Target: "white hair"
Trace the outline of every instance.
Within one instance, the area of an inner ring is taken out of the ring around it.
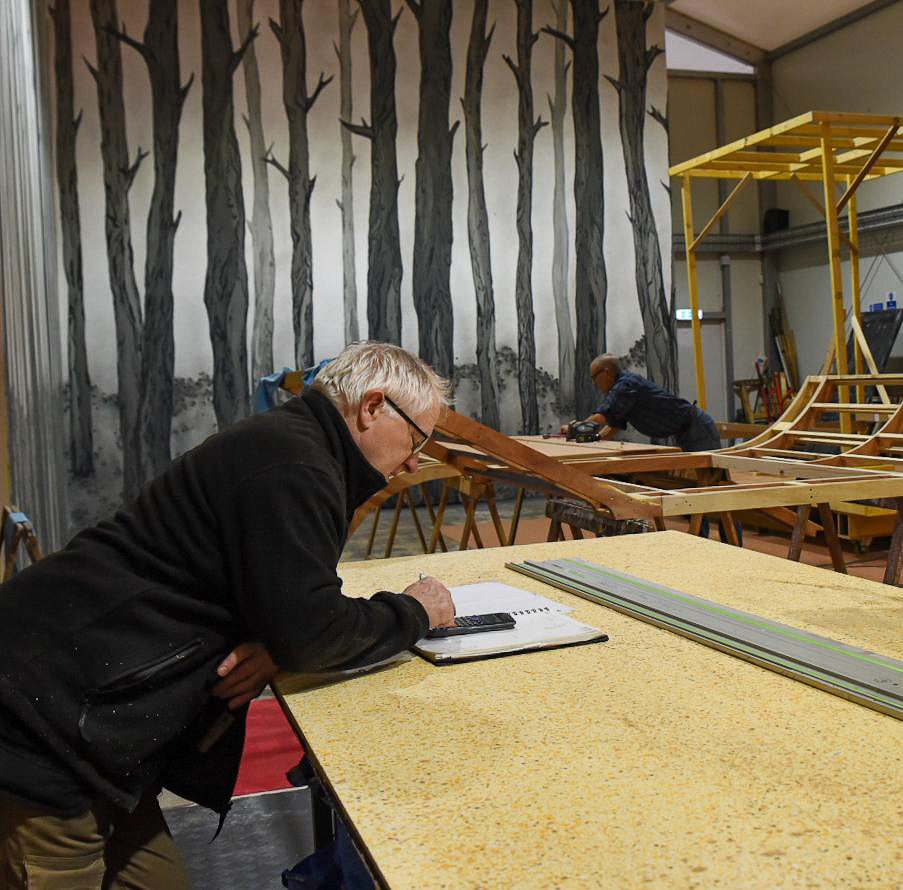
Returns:
[[[404,410],[415,415],[428,411],[436,404],[449,404],[450,384],[420,358],[393,344],[371,341],[363,341],[350,344],[316,375],[312,387],[326,396],[342,411],[358,408],[367,390],[380,389]]]

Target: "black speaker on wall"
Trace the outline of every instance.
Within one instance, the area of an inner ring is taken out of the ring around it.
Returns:
[[[786,229],[789,227],[789,210],[780,208],[770,208],[765,211],[763,219],[763,234],[769,234]]]

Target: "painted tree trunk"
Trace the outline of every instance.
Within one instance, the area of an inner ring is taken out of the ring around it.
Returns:
[[[415,224],[412,287],[414,303],[418,318],[419,354],[442,376],[450,378],[454,364],[452,302],[450,288],[450,272],[453,235],[452,224],[453,189],[451,163],[454,136],[458,126],[457,121],[449,130],[449,110],[452,68],[450,37],[452,14],[452,0],[406,0],[416,17],[419,29],[420,83],[418,126],[418,156],[416,161]]]
[[[466,156],[468,191],[468,230],[471,264],[477,308],[476,353],[480,382],[482,423],[499,430],[500,419],[497,378],[494,293],[493,288],[489,223],[484,184],[481,109],[484,68],[492,37],[492,30],[487,36],[486,28],[488,0],[475,0],[467,57],[464,96],[462,100],[466,143]]]
[[[371,182],[368,243],[368,335],[371,339],[401,344],[401,318],[400,293],[402,274],[397,200],[399,184],[396,149],[397,125],[395,94],[396,59],[393,41],[399,14],[392,16],[390,0],[358,0],[367,27],[370,69],[370,92],[371,124],[355,125],[345,122],[351,131],[371,139]]]
[[[57,130],[56,135],[56,168],[60,207],[63,262],[68,294],[68,370],[69,392],[69,465],[73,477],[84,477],[94,473],[91,387],[86,351],[83,276],[80,217],[76,157],[76,142],[81,116],[74,113],[70,0],[58,0],[50,12],[54,25]]]
[[[598,395],[588,374],[592,358],[606,350],[606,320],[607,276],[603,250],[604,226],[603,153],[601,140],[598,45],[599,24],[604,15],[599,12],[598,0],[571,0],[573,15],[572,113],[574,122],[575,154],[574,188],[575,204],[575,259],[576,269],[575,292],[576,327],[575,386],[577,416],[586,416],[597,407]]]
[[[540,118],[534,119],[531,73],[532,49],[538,37],[532,29],[532,0],[517,0],[517,63],[504,56],[515,77],[518,89],[518,143],[515,155],[518,171],[518,187],[516,221],[518,248],[515,282],[518,340],[518,377],[522,419],[522,431],[526,434],[534,434],[539,432],[532,281],[533,243],[532,222],[532,195],[533,161],[535,136],[544,123]]]
[[[549,97],[550,118],[554,157],[552,286],[558,339],[559,402],[570,410],[574,404],[575,388],[575,344],[572,330],[568,296],[569,238],[565,192],[566,165],[564,147],[564,124],[567,101],[567,70],[569,66],[565,61],[565,46],[556,41],[554,53],[554,98]],[[556,10],[556,26],[559,32],[567,32],[568,10],[567,0],[559,0]]]
[[[218,426],[221,430],[247,415],[249,406],[246,337],[248,302],[248,286],[244,250],[245,213],[241,183],[241,164],[234,123],[232,78],[245,50],[257,33],[253,30],[237,52],[232,49],[227,0],[199,0],[202,37],[203,120],[207,239],[207,268],[204,293],[213,353],[213,400]]]
[[[293,248],[291,270],[293,328],[295,340],[295,361],[298,369],[314,365],[313,337],[313,286],[310,202],[315,183],[309,172],[308,114],[322,89],[333,78],[321,78],[313,94],[308,94],[306,76],[306,45],[302,14],[304,0],[280,0],[280,25],[271,20],[271,27],[280,44],[283,67],[283,101],[288,121],[289,139],[289,159],[287,171],[291,230]]]
[[[142,481],[139,432],[142,309],[134,271],[128,192],[145,154],[139,149],[134,163],[129,164],[123,91],[121,47],[113,33],[119,25],[115,0],[91,0],[90,6],[97,51],[97,68],[89,67],[97,87],[101,134],[101,150],[104,180],[105,206],[105,228],[108,268],[113,301],[117,348],[118,401],[123,462],[123,500],[129,500],[136,495]]]
[[[356,158],[353,152],[350,130],[340,124],[341,152],[341,197],[338,203],[341,215],[342,233],[344,335],[345,345],[360,339],[358,318],[353,198],[353,168]],[[350,12],[350,0],[338,0],[339,12],[339,43],[335,50],[339,61],[340,81],[340,120],[351,121],[353,116],[352,91],[352,61],[351,36],[359,11]]]
[[[178,0],[151,0],[143,44],[118,31],[119,39],[139,52],[147,65],[152,94],[154,183],[147,223],[145,275],[145,315],[142,336],[141,392],[139,426],[139,442],[142,482],[162,473],[171,460],[170,436],[173,413],[174,336],[173,327],[173,247],[180,216],[173,217],[179,127],[184,101],[191,84],[181,86],[178,44]]]
[[[249,134],[253,189],[253,204],[250,231],[252,242],[254,295],[251,346],[251,386],[274,370],[273,347],[273,310],[275,286],[275,265],[273,232],[270,208],[268,171],[266,161],[267,152],[261,114],[261,85],[255,46],[252,42],[242,60],[248,113],[245,121]],[[244,42],[253,31],[254,0],[238,0],[236,8],[239,38]]]
[[[646,340],[646,360],[647,376],[667,389],[674,391],[678,389],[676,336],[676,327],[665,292],[660,245],[651,203],[646,168],[644,143],[647,73],[654,60],[663,51],[657,47],[646,48],[646,23],[654,4],[618,1],[615,7],[619,65],[619,80],[609,79],[619,93],[619,124],[626,171],[634,245],[637,290]]]

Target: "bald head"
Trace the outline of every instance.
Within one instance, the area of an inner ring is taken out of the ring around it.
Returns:
[[[591,362],[590,371],[593,382],[597,389],[604,393],[608,392],[621,373],[620,361],[616,355],[606,353],[598,356]]]

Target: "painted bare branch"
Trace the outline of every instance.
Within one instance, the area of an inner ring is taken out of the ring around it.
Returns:
[[[518,337],[518,375],[523,433],[534,434],[539,432],[539,420],[536,381],[536,358],[532,282],[533,241],[532,218],[533,155],[536,134],[544,123],[540,118],[534,118],[533,97],[531,77],[532,49],[538,35],[532,31],[532,0],[515,0],[517,7],[517,64],[507,56],[502,56],[514,75],[518,89],[518,141],[515,157],[518,169],[518,189],[516,219],[519,246],[515,282]]]
[[[403,270],[401,258],[398,216],[397,123],[395,93],[396,62],[394,36],[398,18],[391,15],[390,0],[358,0],[367,30],[370,68],[370,118],[373,126],[363,124],[360,128],[346,123],[351,132],[371,138],[371,182],[368,243],[369,252],[368,275],[368,336],[372,339],[401,344],[400,290]]]
[[[358,320],[353,198],[353,166],[356,159],[352,147],[351,132],[347,127],[340,125],[340,133],[342,157],[341,164],[341,197],[338,203],[341,215],[342,233],[344,333],[345,344],[356,341],[360,338]],[[351,11],[350,0],[338,0],[339,16],[339,41],[336,52],[339,63],[340,91],[340,121],[350,121],[353,115],[352,94],[352,66],[351,35],[360,10]]]
[[[267,152],[262,120],[261,103],[261,84],[255,44],[251,43],[244,56],[243,69],[248,113],[245,121],[249,136],[253,187],[253,203],[250,231],[252,243],[254,295],[251,343],[251,377],[253,386],[260,378],[274,371],[273,346],[273,312],[275,285],[275,266],[274,243],[269,193],[269,179],[266,161]],[[239,37],[244,41],[253,31],[254,0],[238,0],[236,8]]]
[[[585,417],[596,407],[597,395],[588,372],[592,358],[605,351],[606,334],[607,275],[603,251],[604,231],[604,176],[599,91],[598,29],[604,13],[600,13],[598,0],[571,0],[573,19],[573,34],[566,42],[573,50],[572,81],[572,113],[574,125],[575,155],[574,189],[575,203],[575,262],[576,270],[575,293],[576,329],[575,379],[576,414]]]
[[[97,89],[101,132],[101,150],[104,180],[105,206],[105,230],[109,276],[113,302],[117,349],[118,400],[123,467],[123,500],[129,500],[137,494],[142,480],[139,437],[142,310],[134,269],[128,190],[137,167],[130,166],[126,129],[120,40],[112,33],[119,27],[116,0],[91,0],[90,8],[95,36],[97,65],[92,70]]]
[[[646,107],[647,71],[658,54],[655,47],[646,49],[646,32],[647,8],[653,5],[617,0],[615,5],[619,66],[618,82],[619,123],[628,187],[634,246],[637,292],[645,332],[647,376],[673,392],[678,388],[677,369],[676,327],[666,296],[663,276],[661,250],[649,192],[644,144]]]
[[[481,416],[483,424],[495,429],[499,428],[500,418],[497,375],[495,313],[491,260],[491,247],[484,181],[481,109],[484,68],[492,38],[493,31],[486,33],[488,0],[475,0],[468,47],[465,80],[465,90],[462,104],[464,119],[468,191],[468,230],[471,264],[477,308],[476,353],[481,389]]]
[[[296,367],[303,368],[313,365],[313,273],[310,201],[315,181],[310,175],[309,160],[308,114],[321,91],[332,80],[321,75],[313,94],[308,93],[306,74],[306,42],[303,21],[303,0],[280,0],[280,24],[274,31],[280,43],[283,71],[283,101],[288,121],[289,137],[288,187],[292,242],[293,246],[291,267],[292,311]]]
[[[173,326],[173,260],[174,240],[180,217],[173,215],[179,127],[183,105],[190,85],[181,85],[178,45],[178,0],[150,0],[148,17],[143,43],[130,38],[123,30],[115,34],[122,42],[136,50],[146,63],[151,87],[154,143],[154,184],[147,222],[145,277],[145,316],[142,333],[141,368],[142,387],[139,411],[139,444],[142,482],[164,471],[171,459],[170,438],[173,409],[174,339]],[[133,171],[141,161],[140,150]]]
[[[564,125],[567,102],[567,73],[570,63],[565,60],[565,48],[561,41],[556,41],[554,52],[554,97],[549,97],[550,118],[554,158],[553,211],[553,247],[552,284],[558,340],[559,399],[562,404],[570,406],[574,404],[575,390],[575,346],[568,299],[569,237],[565,192],[566,163],[564,149]],[[552,4],[556,14],[556,32],[564,35],[568,26],[568,0],[559,0],[558,5]]]
[[[419,3],[408,0],[417,20],[419,36],[420,75],[415,198],[415,223],[412,286],[413,299],[418,318],[419,355],[445,377],[450,377],[453,367],[453,314],[450,284],[453,188],[451,166],[453,141],[457,123],[449,130],[449,109],[452,69],[450,34],[452,7],[450,0],[423,0]]]
[[[244,248],[245,218],[239,149],[234,126],[233,88],[232,78],[242,52],[232,48],[227,0],[199,0],[202,44],[203,117],[207,237],[207,267],[204,296],[208,317],[214,365],[213,372],[214,408],[219,428],[223,429],[246,415],[249,410],[247,340],[248,283]],[[252,30],[242,46],[248,47],[257,30]]]
[[[81,116],[74,115],[74,97],[70,0],[58,0],[50,10],[54,26],[54,56],[56,91],[56,168],[60,208],[63,263],[67,285],[68,319],[69,445],[69,466],[74,477],[83,477],[94,473],[91,387],[86,350],[82,254],[76,154],[76,140]]]

